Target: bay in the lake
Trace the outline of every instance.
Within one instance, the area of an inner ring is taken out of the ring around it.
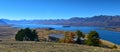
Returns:
[[[101,38],[101,39],[108,40],[109,41],[120,45],[120,32],[111,31],[107,30],[102,30],[99,28],[105,28],[103,27],[88,26],[76,26],[64,27],[61,25],[51,25],[37,24],[14,24],[13,28],[14,27],[23,28],[29,27],[30,28],[48,28],[48,27],[56,29],[54,30],[59,30],[70,31],[74,31],[79,30],[85,33],[88,33],[92,30],[96,30],[99,34]]]

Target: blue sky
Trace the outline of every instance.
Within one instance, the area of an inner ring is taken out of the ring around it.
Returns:
[[[67,19],[73,17],[88,17],[96,15],[120,15],[120,0],[0,0],[0,18],[11,19],[15,20],[24,19]]]

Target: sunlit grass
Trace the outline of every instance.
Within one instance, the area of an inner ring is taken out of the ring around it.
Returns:
[[[72,44],[58,43],[54,43],[50,42],[52,43],[48,42],[1,42],[0,45],[0,51],[5,52],[120,52],[117,50],[113,50],[105,48],[96,47],[83,45]]]

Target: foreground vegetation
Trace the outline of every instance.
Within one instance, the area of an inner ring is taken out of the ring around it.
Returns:
[[[105,47],[103,48],[117,49],[118,48],[115,44],[111,46],[106,46],[105,43],[104,45],[100,39],[99,35],[96,31],[92,31],[89,33],[87,34],[89,35],[86,35],[82,32],[79,30],[75,31],[77,32],[70,32],[68,31],[64,32],[64,36],[63,34],[64,37],[59,39],[60,40],[57,40],[57,42],[58,42],[61,43],[66,43],[79,44],[92,46]],[[37,34],[36,30],[31,29],[27,28],[23,29],[22,29],[18,31],[15,37],[15,40],[18,41],[38,41],[42,39],[38,39],[39,37],[38,36],[38,32]],[[48,39],[44,42],[50,42],[51,39]],[[54,39],[53,38],[56,39],[58,38],[57,37],[53,37],[51,38]],[[55,43],[56,41],[53,40],[51,40],[54,41]]]
[[[83,45],[73,44],[59,43],[44,42],[26,42],[22,41],[24,42],[0,42],[0,51],[3,52],[120,52],[120,50],[116,50],[104,48],[89,46]]]
[[[16,34],[18,30],[21,30],[19,29],[13,28],[6,26],[1,26],[0,33],[3,35],[9,35],[9,36],[1,36],[2,43],[1,41],[0,44],[0,51],[3,52],[33,52],[31,51],[35,52],[39,51],[38,52],[49,52],[53,51],[54,52],[58,52],[56,51],[61,52],[58,50],[63,50],[63,52],[67,52],[65,51],[69,52],[66,50],[73,50],[70,52],[78,52],[76,51],[80,52],[84,52],[82,51],[87,52],[109,52],[107,51],[114,52],[120,52],[120,51],[115,50],[111,49],[113,50],[110,49],[97,47],[90,46],[84,45],[72,44],[71,43],[69,47],[69,44],[59,43],[50,43],[46,42],[48,43],[44,42],[36,42],[38,43],[32,42],[23,42],[25,41],[21,42],[15,42],[17,41],[13,42],[15,38],[15,34]],[[64,34],[64,31],[55,30],[41,29],[37,28],[39,29],[35,29],[38,33],[38,35],[41,40],[48,39],[48,35],[51,34]],[[111,44],[111,42],[101,40],[103,45],[109,46],[108,45],[110,46],[108,47],[113,47],[115,46],[112,46],[116,44]],[[117,49],[120,49],[119,46],[120,45],[117,45]],[[56,49],[59,47],[61,49]],[[96,50],[97,48],[97,51],[92,51],[95,50]],[[44,45],[49,44],[46,46]],[[2,37],[3,37],[5,38],[3,39]],[[4,42],[5,41],[7,42]],[[50,45],[51,44],[53,45]],[[48,48],[48,51],[47,50]],[[101,51],[102,50],[104,51]]]
[[[26,29],[22,29],[18,31],[15,37],[16,40],[19,41],[38,41],[38,36],[36,30],[32,30],[28,28],[24,28]]]
[[[89,34],[89,36],[88,34],[86,39],[84,38],[85,36],[82,32],[78,30],[78,31],[75,32],[77,33],[71,32],[65,32],[64,36],[62,40],[62,42],[65,43],[72,43],[85,44],[92,46],[100,46],[100,41],[99,38],[100,40],[99,34],[95,31],[91,31]],[[30,28],[24,28],[26,29],[22,29],[18,31],[15,37],[16,41],[38,41],[39,40],[38,37],[36,30],[28,29]],[[53,36],[52,38],[56,39],[57,37],[54,38]],[[73,40],[76,39],[78,40]],[[61,41],[61,40],[57,40],[60,41]],[[76,37],[75,38],[75,36],[76,36]],[[82,39],[81,40],[81,38],[82,38]],[[49,42],[49,39],[48,40]]]

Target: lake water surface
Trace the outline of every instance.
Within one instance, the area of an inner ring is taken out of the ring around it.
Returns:
[[[61,25],[50,25],[36,24],[14,24],[13,28],[14,27],[23,28],[29,27],[30,28],[44,28],[48,27],[55,28],[55,30],[61,30],[70,31],[74,31],[79,30],[85,33],[88,33],[92,30],[96,30],[99,34],[101,38],[101,39],[108,40],[109,41],[120,45],[120,32],[111,31],[107,30],[100,30],[100,28],[105,28],[103,27],[98,27],[84,26],[74,26],[68,27],[64,27]]]

